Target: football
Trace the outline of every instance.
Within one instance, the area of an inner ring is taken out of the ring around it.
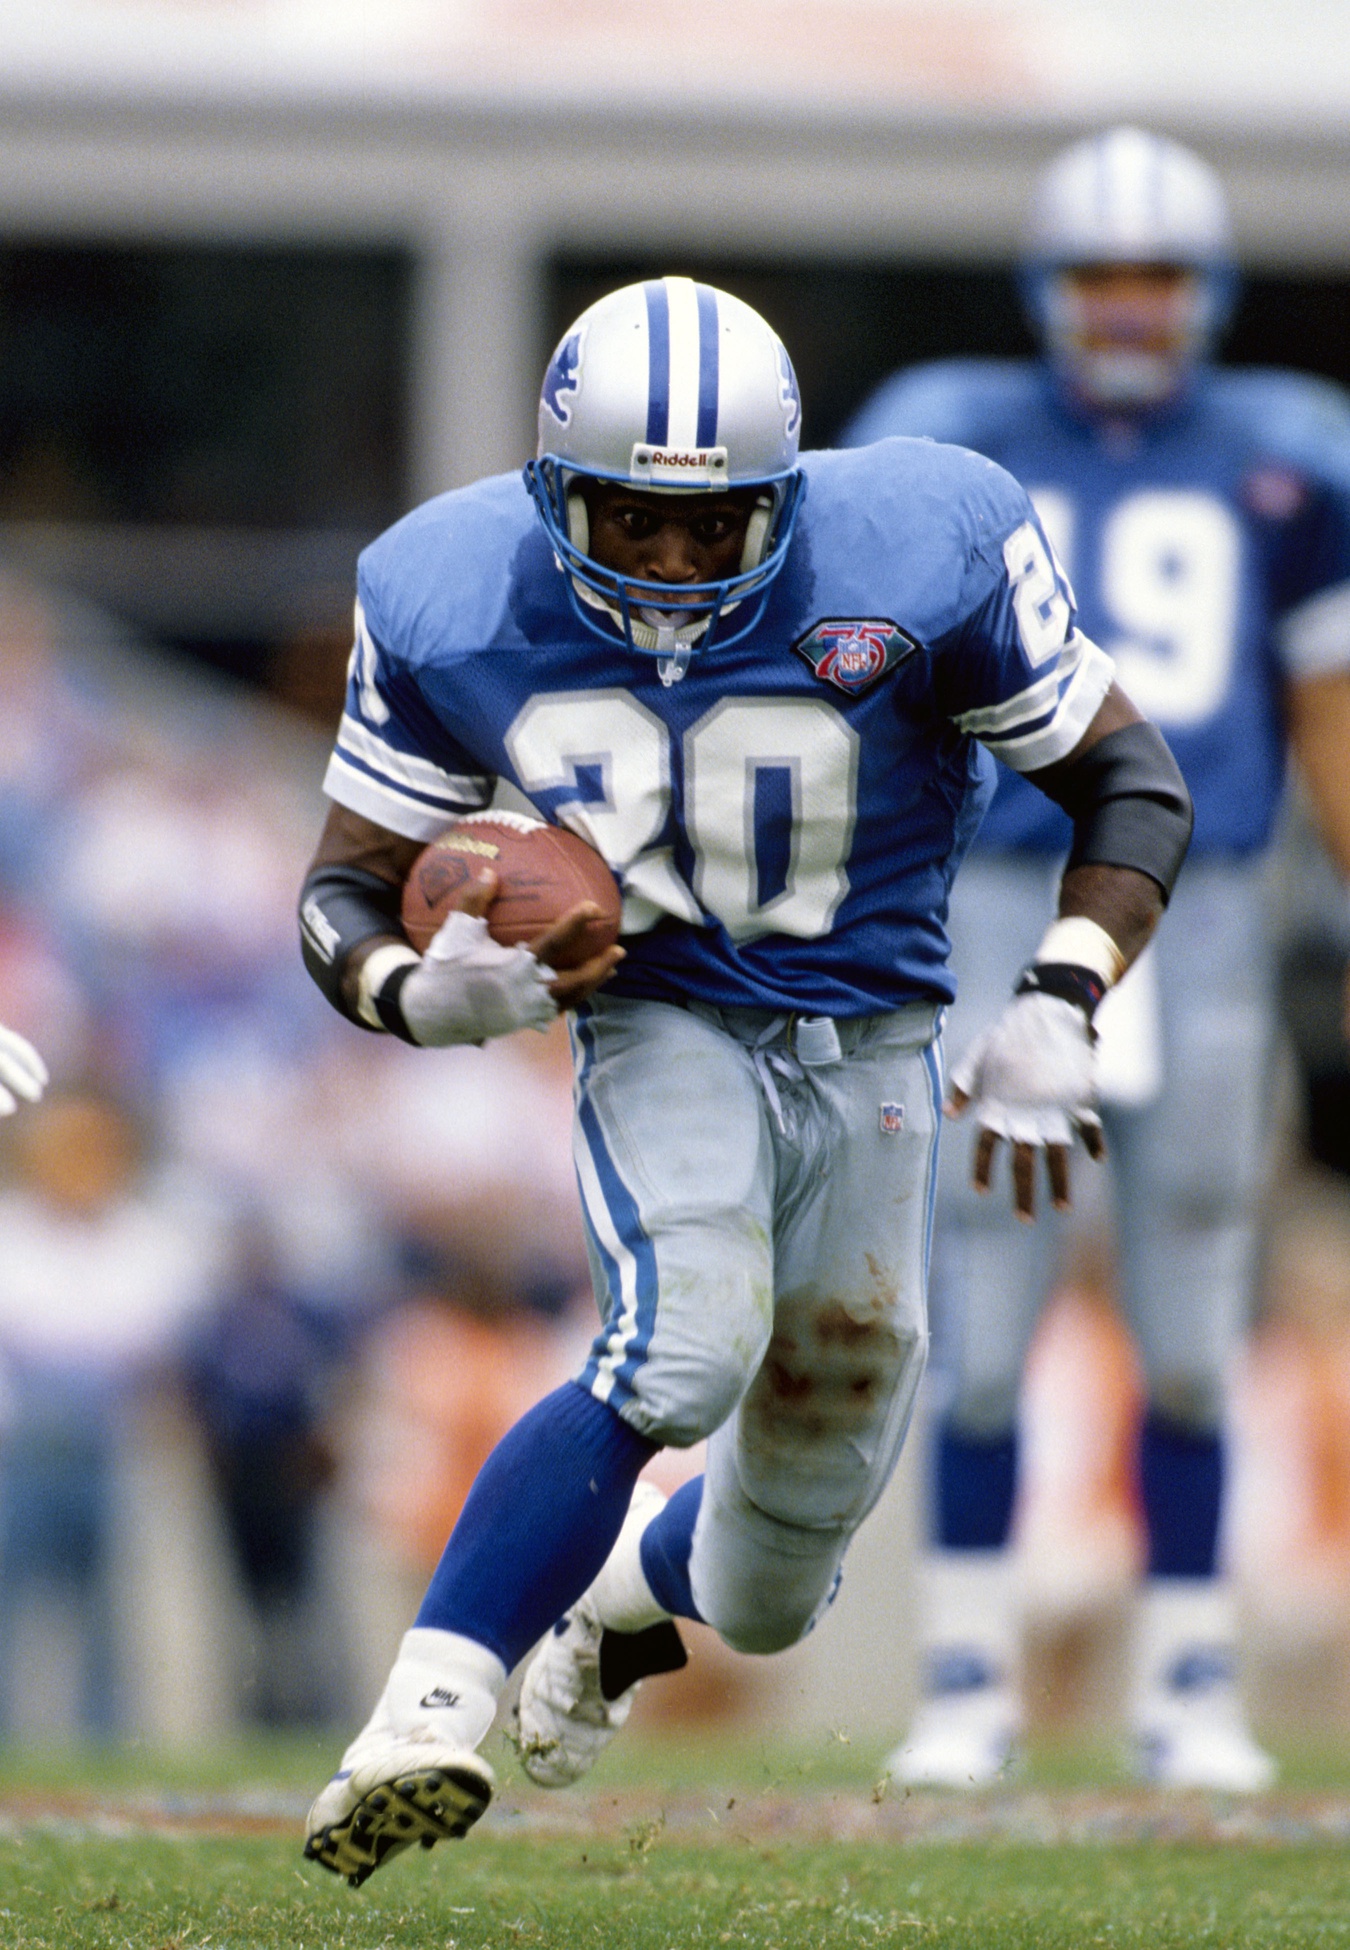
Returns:
[[[529,944],[579,902],[594,902],[602,912],[587,924],[575,949],[561,966],[576,966],[613,944],[619,935],[622,898],[616,880],[601,855],[575,833],[512,813],[499,811],[466,816],[428,845],[416,859],[404,887],[401,918],[410,942],[423,953],[445,918],[460,906],[472,888],[475,869],[487,865],[497,874],[500,888],[486,914],[490,936],[503,945]]]

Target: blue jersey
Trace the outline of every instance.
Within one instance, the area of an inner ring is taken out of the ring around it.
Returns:
[[[1096,426],[1068,409],[1043,363],[975,360],[938,363],[898,374],[880,388],[845,433],[847,445],[903,434],[956,442],[995,459],[1026,485],[1079,600],[1082,626],[1114,659],[1121,688],[1162,728],[1192,791],[1196,815],[1193,852],[1242,855],[1264,846],[1270,835],[1284,772],[1284,683],[1350,663],[1350,410],[1336,388],[1304,376],[1266,370],[1203,370],[1183,407],[1140,426]],[[1021,780],[1004,775],[978,844],[983,848],[1067,849],[1071,835],[1066,816]]]
[[[945,923],[949,887],[991,792],[992,768],[976,739],[1024,770],[1054,762],[1077,743],[1112,681],[1110,661],[1082,635],[1027,496],[1000,467],[959,449],[899,439],[859,452],[804,455],[806,490],[790,551],[759,622],[740,642],[696,656],[682,681],[663,685],[655,659],[601,639],[578,622],[544,532],[518,476],[492,478],[419,507],[362,554],[357,627],[347,706],[324,788],[333,799],[407,838],[430,839],[457,814],[485,806],[499,777],[517,786],[547,819],[576,829],[604,854],[623,888],[626,957],[608,992],[852,1017],[952,994]]]

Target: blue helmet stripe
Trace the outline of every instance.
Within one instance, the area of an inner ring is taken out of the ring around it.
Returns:
[[[644,284],[647,310],[649,350],[649,380],[646,440],[652,445],[664,447],[668,441],[670,380],[670,340],[668,295],[663,280],[652,280]]]
[[[696,286],[699,328],[699,391],[696,445],[700,448],[712,447],[716,442],[719,398],[719,338],[717,297],[712,287],[700,283]]]

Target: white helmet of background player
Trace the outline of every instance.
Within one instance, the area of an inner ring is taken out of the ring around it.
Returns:
[[[612,640],[615,625],[630,647],[683,667],[696,651],[737,641],[759,620],[770,584],[785,560],[802,488],[797,462],[801,412],[798,384],[785,346],[756,311],[728,293],[684,277],[666,277],[622,288],[593,304],[564,335],[547,368],[540,397],[538,457],[525,468],[526,481],[564,573],[572,606],[587,627]],[[660,493],[761,489],[751,515],[739,572],[716,584],[680,586],[680,607],[668,609],[669,586],[619,575],[589,554],[589,520],[583,482],[613,482]],[[742,611],[727,628],[728,613],[742,605]]]
[[[1023,286],[1027,307],[1051,357],[1073,389],[1092,406],[1141,411],[1175,396],[1230,314],[1236,293],[1231,230],[1223,188],[1212,168],[1176,142],[1122,126],[1079,142],[1060,154],[1041,176],[1033,196],[1025,244]],[[1121,266],[1172,267],[1190,274],[1175,283],[1163,334],[1142,332],[1142,320],[1127,303],[1098,309],[1089,334],[1082,289],[1072,272]]]

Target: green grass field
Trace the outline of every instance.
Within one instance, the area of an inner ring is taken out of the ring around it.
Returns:
[[[615,1753],[588,1791],[550,1796],[529,1786],[502,1753],[500,1794],[485,1824],[466,1842],[399,1857],[357,1893],[300,1859],[298,1827],[308,1795],[331,1761],[330,1743],[262,1743],[216,1755],[167,1759],[131,1749],[107,1756],[0,1757],[0,1946],[44,1950],[414,1950],[673,1949],[724,1944],[778,1950],[837,1945],[918,1944],[1016,1950],[1031,1946],[1350,1945],[1350,1779],[1308,1763],[1290,1788],[1254,1804],[1151,1795],[1069,1769],[976,1796],[909,1795],[878,1789],[876,1759],[835,1741],[794,1753],[754,1743],[678,1746],[637,1738]]]

